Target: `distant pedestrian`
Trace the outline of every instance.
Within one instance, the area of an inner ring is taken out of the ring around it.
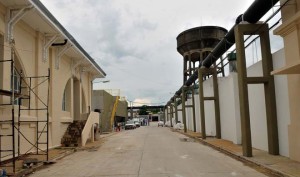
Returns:
[[[119,121],[117,124],[117,131],[121,131],[121,123]]]

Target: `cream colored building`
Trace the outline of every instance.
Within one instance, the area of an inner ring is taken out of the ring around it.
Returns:
[[[287,75],[288,99],[288,103],[290,111],[287,116],[290,117],[290,122],[288,126],[289,155],[290,158],[294,160],[300,161],[300,135],[299,137],[300,129],[300,90],[299,92],[300,84],[300,27],[300,0],[292,0],[281,10],[283,23],[276,29],[274,33],[281,36],[284,41],[285,66],[277,70],[273,71],[273,74],[278,75]],[[285,0],[280,0],[281,4],[285,3]]]
[[[65,132],[69,124],[76,120],[89,117],[95,118],[96,122],[87,120],[91,124],[96,123],[99,118],[99,113],[91,113],[91,105],[92,81],[96,78],[103,78],[106,74],[91,57],[72,36],[38,0],[0,0],[0,92],[0,125],[1,145],[0,149],[1,161],[12,157],[12,154],[23,154],[27,152],[36,151],[36,146],[39,145],[39,149],[45,149],[48,142],[49,148],[61,145],[61,139]],[[22,100],[17,101],[20,96],[24,96]],[[21,79],[23,85],[19,88]],[[16,125],[13,132],[12,125]],[[16,101],[10,101],[14,97]],[[14,144],[12,134],[14,135]],[[14,69],[10,68],[14,65]],[[49,114],[47,117],[47,110]],[[10,151],[14,149],[15,152]]]

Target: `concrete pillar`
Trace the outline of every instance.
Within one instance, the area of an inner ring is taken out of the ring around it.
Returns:
[[[277,123],[276,105],[275,94],[274,77],[270,75],[273,66],[270,48],[269,37],[269,32],[267,24],[243,24],[235,26],[235,34],[237,53],[237,59],[238,81],[240,103],[240,107],[242,135],[243,155],[248,157],[252,156],[251,129],[250,124],[249,101],[248,96],[248,84],[264,84],[265,95],[266,113],[267,120],[268,142],[269,153],[275,155],[279,154],[278,132]],[[245,58],[244,35],[249,35],[252,34],[259,34],[261,42],[262,57],[263,69],[263,77],[247,77],[246,62]]]
[[[214,98],[215,115],[216,132],[216,138],[220,139],[221,137],[221,125],[220,114],[219,97],[218,82],[217,73],[217,69],[215,66],[213,73],[213,82]]]
[[[184,84],[187,80],[187,61],[184,55],[183,69],[183,82]]]
[[[169,106],[167,106],[167,116],[165,122],[166,124],[166,121],[170,120],[169,119]]]
[[[201,124],[201,131],[202,139],[206,139],[206,133],[205,116],[204,99],[203,81],[203,75],[201,67],[200,69],[199,67],[198,72],[199,89],[199,94],[200,108]]]
[[[178,121],[178,110],[177,97],[175,97],[174,100],[175,114],[175,125]]]
[[[195,133],[196,131],[196,120],[195,105],[195,100],[194,95],[195,97],[194,89],[193,85],[192,87],[189,88],[192,90],[192,106],[191,104],[192,108],[193,122],[193,129]]]
[[[174,114],[173,109],[174,111],[173,106],[171,103],[170,108],[170,126],[173,127],[172,122],[173,116]]]
[[[186,117],[186,108],[185,104],[186,98],[186,86],[183,86],[182,89],[182,116],[184,127],[184,132],[187,132]]]

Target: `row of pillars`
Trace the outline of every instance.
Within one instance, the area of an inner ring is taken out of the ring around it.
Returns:
[[[268,144],[268,149],[270,154],[278,156],[279,152],[278,133],[277,122],[276,105],[275,94],[274,77],[270,74],[273,69],[272,57],[270,47],[268,24],[243,24],[235,26],[235,34],[237,57],[238,83],[239,93],[241,124],[242,141],[243,155],[249,157],[253,156],[252,155],[251,131],[248,92],[248,84],[264,84],[267,124]],[[199,108],[201,117],[201,134],[203,139],[206,139],[205,109],[204,102],[207,101],[214,101],[215,113],[216,138],[221,138],[221,125],[218,87],[216,66],[213,68],[198,68],[199,94],[200,104]],[[184,132],[187,132],[186,117],[186,108],[192,108],[193,131],[196,132],[196,122],[194,92],[194,87],[183,86],[181,96],[177,95],[174,98],[174,102],[167,107],[167,119],[170,120],[172,127],[172,119],[175,113],[175,121],[177,124],[178,118],[178,112],[182,111],[182,119],[184,126]],[[260,35],[262,58],[263,77],[247,77],[247,73],[244,40],[244,35],[252,35],[255,34]],[[203,84],[204,78],[208,75],[212,75],[213,79],[213,88],[214,96],[208,97],[204,97],[204,91]],[[187,96],[186,96],[188,91],[192,91],[192,105],[186,105]],[[178,109],[178,101],[181,98],[182,109]]]

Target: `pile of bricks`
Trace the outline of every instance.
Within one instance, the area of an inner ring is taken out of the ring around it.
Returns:
[[[84,127],[86,121],[75,121],[69,125],[61,141],[61,143],[63,147],[76,147],[80,145],[81,138],[81,134]]]

